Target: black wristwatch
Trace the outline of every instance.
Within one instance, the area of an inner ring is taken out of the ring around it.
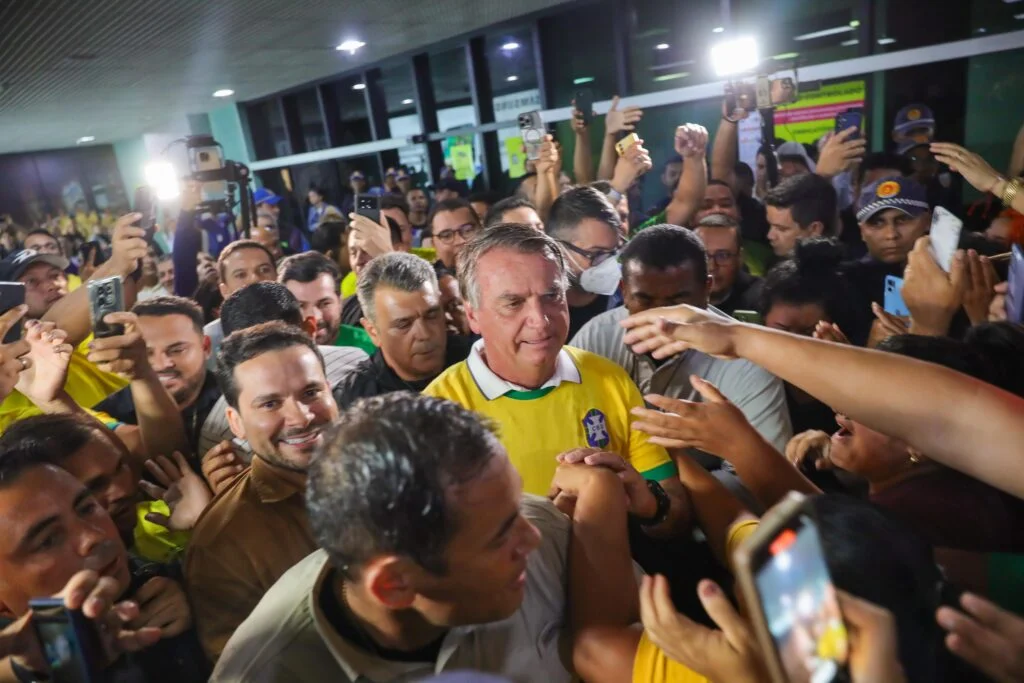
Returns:
[[[651,480],[646,480],[646,484],[656,501],[656,510],[654,515],[649,518],[641,518],[634,516],[634,518],[641,527],[652,527],[660,525],[667,519],[671,502],[668,495],[657,481]]]

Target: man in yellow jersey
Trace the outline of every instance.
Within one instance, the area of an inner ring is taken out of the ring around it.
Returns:
[[[34,250],[42,254],[48,254],[55,255],[66,258],[59,240],[48,231],[43,229],[35,229],[28,233],[23,244],[25,250]],[[65,274],[67,278],[67,291],[73,291],[82,285],[82,281],[78,275],[65,268]]]
[[[601,450],[589,463],[610,466],[620,472],[630,498],[630,511],[641,526],[654,535],[672,535],[689,525],[689,500],[667,452],[630,427],[630,409],[644,405],[639,391],[622,368],[595,354],[564,346],[568,332],[567,281],[564,257],[555,240],[526,225],[508,224],[487,230],[465,246],[459,258],[459,275],[471,328],[483,338],[474,345],[467,360],[448,369],[425,390],[427,394],[450,399],[497,422],[501,440],[523,479],[526,493],[548,494],[559,454],[582,446]]]

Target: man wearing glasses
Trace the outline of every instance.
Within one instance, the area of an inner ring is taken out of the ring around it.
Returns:
[[[432,245],[436,250],[438,259],[434,264],[435,270],[442,268],[452,273],[457,272],[456,263],[458,255],[467,242],[481,230],[480,219],[467,201],[456,198],[442,200],[436,204],[428,220],[431,232]]]
[[[712,279],[710,295],[710,303],[720,310],[732,316],[736,310],[747,311],[759,311],[759,299],[762,288],[762,279],[749,274],[743,267],[743,251],[738,220],[724,214],[710,214],[699,221],[694,231],[706,248],[709,273]]]
[[[623,244],[620,215],[603,193],[591,187],[577,187],[561,195],[553,204],[545,226],[547,234],[558,242],[566,256],[566,267],[569,277],[570,287],[566,295],[570,317],[568,334],[570,339],[590,320],[612,307],[612,295],[616,294],[621,278],[621,268],[617,256]]]

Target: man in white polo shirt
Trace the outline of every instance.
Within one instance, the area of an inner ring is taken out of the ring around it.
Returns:
[[[321,548],[283,575],[231,638],[210,681],[300,683],[417,680],[447,670],[471,670],[500,674],[516,681],[569,682],[572,677],[564,625],[566,605],[565,583],[570,522],[545,499],[521,494],[522,482],[501,444],[484,420],[451,402],[403,391],[363,400],[341,416],[308,471],[307,506],[314,535]]]

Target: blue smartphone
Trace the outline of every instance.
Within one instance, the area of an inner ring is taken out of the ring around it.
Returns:
[[[851,127],[857,128],[857,132],[853,137],[855,138],[863,136],[862,123],[863,125],[863,110],[858,108],[853,108],[837,114],[835,118],[835,133],[839,133]]]
[[[1024,312],[1024,253],[1019,245],[1014,244],[1012,248],[1011,260],[1008,271],[1008,288],[1006,300],[1007,321],[1015,323],[1021,323]]]
[[[97,629],[80,611],[67,609],[60,598],[31,599],[28,604],[32,612],[32,623],[50,669],[50,679],[56,683],[90,683],[102,667],[103,653]]]
[[[890,314],[902,317],[910,317],[910,312],[903,300],[901,292],[904,282],[902,278],[891,276],[887,276],[885,280],[884,297],[884,310]]]

